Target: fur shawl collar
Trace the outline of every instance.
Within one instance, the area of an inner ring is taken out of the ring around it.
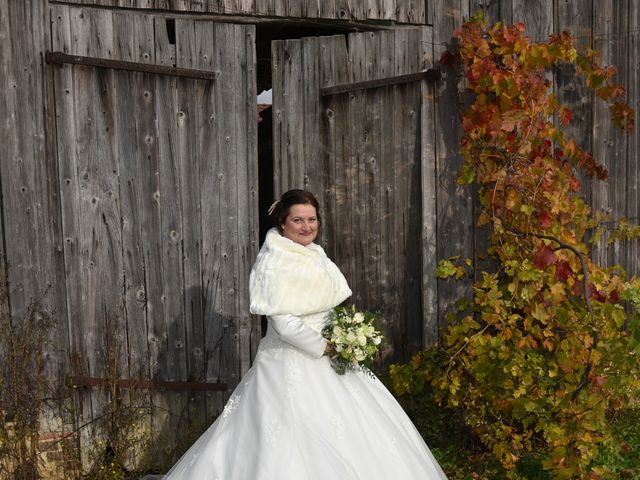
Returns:
[[[283,236],[273,227],[267,234],[265,242],[259,253],[250,275],[250,311],[255,314],[268,315],[290,314],[297,315],[305,315],[322,312],[331,309],[349,297],[352,293],[344,277],[337,267],[327,256],[320,245],[313,243],[305,247]]]

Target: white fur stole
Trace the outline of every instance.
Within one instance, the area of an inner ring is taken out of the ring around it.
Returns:
[[[255,314],[268,315],[279,315],[283,314],[304,315],[322,312],[331,309],[349,297],[352,293],[343,275],[338,268],[326,255],[322,247],[314,243],[304,246],[280,235],[276,228],[272,228],[268,233],[250,274],[250,311]]]

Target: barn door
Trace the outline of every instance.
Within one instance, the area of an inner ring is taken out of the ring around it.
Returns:
[[[252,204],[257,203],[256,112],[254,27],[113,10],[56,6],[51,6],[52,44],[49,56],[55,88],[57,138],[70,343],[67,347],[83,392],[82,413],[85,420],[99,418],[106,403],[105,380],[117,379],[121,388],[146,392],[157,407],[153,428],[168,432],[173,448],[182,448],[176,438],[178,427],[195,429],[221,410],[227,396],[251,362],[260,334],[248,312],[248,273],[257,252],[257,216]]]
[[[434,285],[431,275],[435,258],[435,192],[432,146],[432,99],[424,72],[431,63],[431,29],[419,28],[273,42],[274,187],[276,195],[290,188],[305,188],[318,195],[323,211],[323,223],[320,241],[345,274],[354,292],[353,301],[360,307],[382,312],[394,350],[393,360],[403,359],[437,336]]]

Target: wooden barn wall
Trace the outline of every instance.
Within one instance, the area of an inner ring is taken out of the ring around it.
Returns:
[[[103,6],[166,10],[188,12],[203,12],[217,14],[240,16],[256,16],[360,21],[372,20],[413,24],[427,24],[427,8],[428,0],[62,0],[66,3]]]
[[[444,0],[433,0],[430,5],[432,13],[434,38],[434,58],[438,58],[451,42],[453,32],[466,18],[482,8],[489,22],[524,22],[531,40],[545,40],[549,34],[567,30],[578,36],[580,44],[602,51],[602,63],[618,68],[617,81],[627,87],[627,102],[638,111],[639,105],[639,73],[640,53],[638,47],[640,4],[632,0],[611,0],[604,2],[593,0]],[[640,156],[638,150],[638,128],[629,136],[612,127],[606,106],[590,96],[581,80],[576,80],[570,70],[560,69],[552,76],[557,96],[574,110],[574,120],[569,130],[582,145],[592,150],[597,160],[603,163],[609,171],[609,180],[605,182],[583,178],[582,194],[592,204],[594,211],[604,211],[612,216],[611,227],[617,220],[624,217],[636,223],[640,222]],[[447,77],[438,85],[435,100],[435,117],[436,129],[434,150],[437,173],[437,215],[438,259],[454,255],[476,258],[476,265],[481,266],[477,256],[484,248],[484,237],[473,230],[473,223],[478,211],[473,189],[456,185],[455,176],[462,163],[458,146],[461,130],[457,117],[456,85]],[[621,264],[629,273],[640,274],[640,242],[635,241],[606,248],[603,242],[594,248],[595,258],[608,265]],[[460,294],[469,294],[472,278],[465,282],[438,281],[438,307],[440,324],[445,321],[445,313]]]
[[[86,56],[220,72],[213,81],[73,66],[53,66],[60,184],[69,313],[70,351],[79,358],[80,373],[93,377],[105,377],[117,367],[118,377],[227,384],[231,390],[250,366],[259,338],[259,326],[248,312],[248,273],[257,252],[257,218],[251,204],[257,202],[256,113],[254,27],[177,18],[175,45],[170,45],[165,17],[79,7],[56,6],[52,7],[52,50]],[[152,430],[172,436],[190,423],[197,425],[219,412],[228,393],[151,392],[151,400],[156,407]],[[83,396],[83,414],[86,419],[97,418],[107,397],[95,391]]]
[[[638,48],[638,37],[640,33],[640,4],[633,0],[580,0],[548,2],[542,0],[534,1],[500,1],[501,17],[514,22],[525,22],[530,38],[543,41],[551,33],[559,33],[567,29],[578,37],[578,44],[600,50],[602,64],[615,66],[619,70],[615,80],[627,88],[627,101],[637,112],[640,105],[638,94],[638,63],[640,59]],[[569,130],[581,144],[592,151],[595,158],[607,168],[610,176],[606,182],[584,178],[582,193],[586,199],[590,201],[594,211],[603,211],[612,217],[607,227],[614,227],[619,219],[626,218],[636,223],[640,222],[640,171],[638,145],[638,128],[630,136],[612,126],[607,105],[592,98],[586,91],[583,81],[575,79],[571,71],[561,70],[554,74],[556,92],[560,99],[568,104],[574,111],[574,120]],[[594,258],[606,265],[621,264],[629,273],[640,274],[639,241],[616,244],[607,248],[604,242],[606,236],[600,244],[594,247]]]
[[[64,378],[66,367],[65,347],[68,342],[61,222],[54,139],[51,134],[51,125],[48,107],[52,101],[52,93],[48,87],[48,75],[42,60],[42,53],[49,42],[48,15],[46,3],[40,0],[0,0],[0,114],[2,121],[0,128],[0,198],[2,245],[0,251],[6,260],[11,314],[14,322],[20,323],[31,306],[38,303],[38,308],[48,312],[55,323],[45,347],[44,363],[46,374],[53,385],[60,385]]]
[[[176,434],[176,424],[191,429],[218,414],[231,390],[251,364],[260,336],[259,319],[248,314],[248,275],[258,247],[257,198],[255,56],[254,26],[176,19],[176,46],[169,45],[164,16],[49,4],[44,0],[0,0],[0,111],[3,120],[0,135],[1,272],[7,269],[11,315],[18,324],[32,303],[42,297],[41,306],[55,321],[43,358],[47,376],[53,389],[64,385],[67,373],[103,377],[112,375],[111,355],[119,377],[228,384],[224,393],[151,392],[153,405],[171,410],[171,415],[153,417],[155,431]],[[48,50],[167,65],[220,72],[215,82],[81,67],[46,65],[44,51]],[[101,389],[80,389],[81,413],[78,423],[96,419],[107,398]],[[41,428],[57,430],[63,427],[57,422]]]
[[[422,304],[422,238],[426,233],[429,246],[436,242],[431,216],[427,216],[423,231],[421,180],[423,169],[430,170],[434,165],[422,161],[421,129],[434,127],[431,118],[422,118],[423,93],[422,82],[416,81],[398,85],[320,97],[320,88],[419,72],[431,65],[431,29],[425,28],[359,33],[348,35],[273,42],[274,149],[274,172],[276,196],[290,188],[303,187],[317,193],[323,208],[323,223],[320,241],[344,273],[354,292],[352,300],[356,305],[380,311],[394,348],[394,359],[403,359],[423,345],[423,335],[432,335],[433,329],[425,333]],[[427,211],[432,208],[433,185],[426,185],[425,190],[428,201]],[[433,281],[424,286],[433,300]],[[429,117],[433,111],[427,107],[425,114]],[[434,318],[428,305],[429,320]],[[426,172],[427,182],[434,176]]]
[[[194,16],[176,15],[176,34],[187,40],[172,48],[161,25],[162,10],[222,12],[222,3],[181,0],[107,0],[51,2],[44,0],[0,0],[0,190],[0,251],[5,257],[12,317],[18,322],[32,301],[45,293],[42,304],[58,321],[44,356],[48,374],[60,382],[69,369],[69,353],[93,353],[110,318],[122,322],[127,354],[120,367],[133,376],[138,370],[186,379],[234,382],[248,368],[260,331],[246,313],[247,274],[256,253],[255,165],[236,162],[220,163],[222,158],[252,158],[254,148],[253,95],[248,84],[245,99],[234,88],[221,91],[198,82],[131,73],[96,73],[82,67],[49,67],[42,60],[43,51],[54,48],[139,61],[216,69],[216,62],[225,62],[233,86],[254,75],[252,30],[220,29],[193,22]],[[421,84],[347,95],[348,101],[333,98],[316,104],[309,102],[287,122],[301,122],[311,135],[291,138],[289,149],[310,159],[279,186],[302,184],[321,194],[327,217],[339,220],[323,230],[323,239],[357,288],[355,300],[363,305],[388,305],[400,312],[394,337],[407,352],[434,340],[454,299],[470,291],[470,284],[433,280],[429,273],[436,260],[454,255],[476,257],[484,241],[472,228],[477,211],[473,191],[454,183],[460,164],[457,84],[447,77],[434,87]],[[525,22],[531,39],[540,40],[566,29],[578,35],[580,43],[601,50],[603,62],[619,68],[618,80],[627,87],[629,104],[638,109],[640,4],[632,0],[432,0],[424,11],[433,27],[418,41],[435,63],[461,23],[480,7],[491,21]],[[557,95],[576,112],[570,132],[606,165],[611,176],[607,183],[585,179],[582,194],[599,210],[640,222],[638,129],[629,137],[611,128],[605,106],[593,100],[567,70],[557,70],[553,76]],[[366,61],[332,73],[331,81],[347,81],[403,69],[407,64],[395,52],[409,44],[396,41],[408,33],[388,32],[357,34],[346,49],[342,37],[279,43],[274,57],[306,58],[319,50],[329,51],[318,70],[308,62],[275,82],[317,87],[337,59],[347,62],[360,49]],[[609,249],[596,247],[596,257],[609,264],[620,263],[632,273],[640,273],[640,245],[637,241]],[[380,1],[347,17],[391,20],[414,4],[419,12],[423,2]],[[233,2],[234,9],[266,16],[292,16],[294,2]],[[362,6],[362,1],[316,1],[320,14],[306,4],[298,15],[312,17]],[[206,139],[201,133],[235,107],[241,114],[215,139]],[[421,311],[402,303],[407,291],[415,292],[416,282],[422,282]],[[323,156],[310,146],[323,134],[334,139]],[[246,44],[247,50],[211,50],[214,44]],[[217,198],[232,199],[235,214],[218,208]],[[98,354],[81,367],[95,374],[100,368]],[[391,57],[369,58],[374,46],[389,49]],[[199,408],[217,410],[222,402],[199,399]],[[284,103],[305,97],[309,92],[290,90]],[[419,243],[421,249],[420,270],[409,254]],[[284,139],[288,127],[276,116],[277,135]],[[379,161],[385,157],[409,159],[404,166]],[[200,152],[216,158],[213,164],[197,164]],[[217,318],[203,337],[196,336],[210,318]],[[217,349],[225,355],[205,359],[203,352]],[[227,324],[229,332],[219,346],[215,340]],[[388,103],[409,102],[406,109],[391,108]],[[347,229],[339,242],[334,228]],[[90,5],[128,7],[123,9],[94,8]],[[398,142],[374,143],[397,135]],[[204,378],[194,374],[206,363]],[[183,330],[170,319],[185,321]],[[345,145],[343,133],[353,135]],[[388,268],[379,260],[389,258]]]

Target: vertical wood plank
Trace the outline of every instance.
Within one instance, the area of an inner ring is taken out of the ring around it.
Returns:
[[[607,105],[603,102],[596,100],[594,104],[593,119],[593,157],[606,168],[609,174],[608,180],[605,182],[594,179],[592,183],[592,204],[595,211],[601,210],[611,215],[614,222],[624,215],[626,208],[627,145],[628,139],[625,133],[612,126]],[[629,18],[629,4],[628,0],[620,1],[609,0],[604,2],[594,2],[593,27],[594,49],[601,53],[601,62],[605,65],[614,65],[618,70],[615,81],[622,84],[627,88],[627,69]],[[624,253],[624,246],[618,242],[606,247],[604,238],[594,249],[594,258],[603,265],[612,265],[620,262]]]
[[[227,112],[237,112],[237,84],[240,66],[235,52],[221,46],[237,43],[238,29],[233,25],[219,25],[215,32],[215,39],[218,70],[222,72],[218,86],[221,90],[220,116],[219,133],[224,140],[217,143],[220,147],[219,159],[232,159],[233,165],[229,161],[219,162],[217,170],[218,186],[217,201],[220,206],[219,231],[218,235],[220,248],[217,254],[221,256],[220,276],[221,290],[219,294],[220,308],[219,312],[223,323],[223,331],[219,378],[233,387],[239,380],[239,359],[237,299],[237,277],[234,273],[238,262],[237,240],[238,228],[237,209],[221,208],[226,204],[237,205],[239,193],[236,188],[235,161],[238,161],[236,138],[237,133],[234,117]]]
[[[37,307],[50,315],[55,326],[47,332],[43,349],[43,367],[46,378],[56,387],[63,381],[67,372],[68,330],[62,247],[61,210],[58,192],[58,166],[56,160],[54,104],[52,72],[45,66],[40,52],[51,46],[48,9],[45,3],[32,0],[17,2],[1,0],[0,5],[0,87],[3,93],[0,102],[0,115],[2,119],[0,130],[0,208],[4,225],[0,230],[0,258],[2,279],[8,278],[8,303],[1,306],[4,314],[9,314],[14,325],[20,325],[31,304],[37,303]],[[44,431],[50,427],[52,409],[47,405],[42,413],[40,427]]]
[[[303,8],[303,3],[306,3],[306,0],[287,0],[287,11],[286,15],[290,17],[298,17],[302,16]]]
[[[390,201],[390,194],[393,190],[394,174],[394,144],[395,138],[393,128],[389,125],[393,122],[395,94],[395,87],[382,88],[380,95],[380,115],[382,124],[380,138],[380,179],[378,187],[378,193],[381,223],[379,236],[380,252],[379,281],[381,293],[380,298],[381,307],[385,313],[384,324],[386,329],[390,329],[392,325],[388,313],[393,313],[395,308],[394,295],[395,286],[394,257],[394,248],[393,244],[395,235],[393,228],[393,206]],[[381,46],[380,51],[386,53],[380,54],[380,77],[384,78],[395,75],[396,36],[394,31],[380,32]]]
[[[335,0],[335,18],[343,20],[347,20],[353,18],[352,13],[352,9],[357,0]]]
[[[259,201],[258,174],[258,126],[254,114],[257,110],[256,59],[256,27],[245,27],[245,44],[247,69],[244,81],[246,85],[246,100],[245,111],[246,135],[245,140],[247,147],[245,162],[246,166],[246,184],[239,184],[238,190],[248,192],[245,196],[239,196],[244,206],[238,209],[245,214],[238,217],[247,219],[246,226],[238,230],[243,241],[241,245],[240,284],[240,298],[242,313],[245,318],[249,316],[249,275],[253,264],[259,250],[259,218],[257,206]],[[241,340],[245,341],[244,348],[249,350],[249,358],[244,360],[241,364],[241,375],[243,375],[255,357],[261,337],[261,320],[259,316],[255,315],[242,319],[245,322],[249,321],[249,333],[245,330],[241,335]]]
[[[367,244],[361,240],[367,237],[367,229],[368,217],[366,192],[367,188],[365,179],[366,171],[365,146],[367,142],[367,132],[366,117],[368,92],[363,90],[348,93],[349,111],[350,120],[346,126],[348,130],[349,154],[345,159],[345,196],[349,217],[342,231],[344,235],[345,227],[349,232],[349,239],[348,252],[350,259],[351,278],[349,278],[353,292],[353,302],[357,305],[367,304],[367,296],[366,280],[364,276],[364,264],[371,260],[367,257]],[[348,66],[350,70],[350,83],[367,80],[365,39],[365,33],[354,33],[349,35],[349,55]]]
[[[301,158],[303,167],[302,178],[302,188],[306,189],[321,197],[324,186],[317,181],[322,178],[317,175],[319,167],[322,163],[322,150],[320,146],[320,104],[321,100],[319,93],[320,84],[319,37],[302,38],[302,64],[301,68],[302,84],[302,101],[301,105],[303,118],[303,153]]]
[[[320,4],[320,18],[335,18],[336,12],[336,0],[323,0]]]
[[[320,171],[315,172],[316,180],[311,182],[322,186],[320,201],[324,220],[320,232],[320,241],[327,251],[330,258],[336,260],[337,244],[336,224],[333,220],[336,216],[337,192],[335,187],[336,183],[336,174],[335,159],[336,155],[334,139],[336,135],[336,104],[339,100],[334,96],[322,98],[322,121],[320,133],[322,152]],[[337,84],[336,75],[338,67],[336,63],[342,56],[335,53],[344,49],[345,36],[340,35],[329,37],[323,37],[319,39],[320,45],[319,53],[320,77],[319,82],[322,87]]]
[[[237,346],[237,370],[239,374],[237,381],[251,367],[251,318],[248,311],[249,299],[248,287],[250,270],[256,251],[251,247],[259,226],[255,222],[255,215],[257,200],[256,177],[252,181],[254,188],[252,189],[249,180],[249,164],[257,162],[257,97],[254,64],[255,27],[238,25],[234,27],[235,42],[239,47],[236,51],[236,68],[234,85],[240,85],[245,88],[236,89],[235,110],[239,113],[234,116],[235,122],[236,160],[230,173],[235,176],[236,184],[234,189],[236,193],[237,231],[234,243],[236,263],[233,276],[237,278],[237,285],[234,297],[236,301],[236,310],[234,314],[236,320]],[[254,240],[253,247],[257,246]]]
[[[635,107],[637,119],[640,102],[640,7],[637,2],[629,2],[629,49],[627,59],[628,67],[628,95],[627,100],[630,105]],[[627,161],[626,210],[626,215],[632,222],[640,223],[640,129],[638,125],[628,139]],[[627,246],[627,256],[624,265],[629,275],[640,275],[640,240],[636,239]]]
[[[474,234],[473,221],[474,220],[472,188],[457,186],[456,181],[457,173],[462,164],[462,159],[458,152],[461,129],[457,108],[459,103],[457,78],[452,74],[447,74],[437,87],[435,94],[435,120],[437,124],[435,147],[437,179],[437,205],[438,210],[437,241],[438,260],[452,256],[473,257]],[[468,2],[433,0],[434,12],[434,48],[445,49],[443,45],[450,44],[454,30],[469,16]],[[471,295],[471,282],[449,282],[438,280],[438,313],[440,324],[446,323],[446,312],[459,297]]]
[[[286,16],[286,14],[288,10],[288,0],[273,0],[274,2],[274,7],[272,15],[277,16]]]
[[[352,247],[353,237],[351,210],[351,187],[350,158],[352,154],[350,137],[351,121],[351,103],[354,96],[353,91],[338,96],[333,104],[335,131],[335,136],[327,141],[334,143],[335,181],[335,223],[336,232],[335,247],[335,260],[349,283],[353,285],[354,277],[354,264]],[[348,45],[345,37],[345,42],[333,45],[337,48],[333,51],[335,67],[334,78],[337,84],[344,84],[350,82],[352,77]]]
[[[422,250],[422,338],[424,346],[432,346],[438,339],[439,332],[438,317],[438,285],[434,275],[437,264],[437,179],[435,144],[436,139],[435,106],[435,86],[422,80],[421,84],[420,137],[421,152],[422,236],[421,246]],[[424,27],[421,31],[421,45],[422,65],[423,69],[429,68],[433,63],[433,29]]]
[[[532,41],[537,42],[543,42],[547,40],[550,34],[554,32],[553,25],[553,2],[546,0],[512,0],[513,17],[512,23],[522,22],[525,24],[527,34]]]
[[[379,0],[380,4],[379,9],[379,16],[378,18],[386,20],[392,19],[396,18],[396,1],[403,1],[401,0]]]
[[[367,293],[366,305],[373,310],[382,311],[381,296],[381,284],[377,280],[372,282],[371,279],[379,279],[383,264],[385,260],[382,256],[382,248],[380,242],[380,234],[384,220],[380,214],[381,204],[380,190],[379,186],[381,179],[382,146],[379,140],[382,132],[386,127],[388,121],[381,116],[382,97],[384,89],[373,89],[367,93],[367,105],[365,111],[365,132],[363,184],[367,186],[362,199],[368,209],[368,214],[366,218],[366,236],[362,235],[366,249],[364,253],[365,257],[360,265],[364,280],[361,288],[366,289]],[[381,69],[382,57],[386,55],[386,51],[381,35],[371,32],[364,33],[366,79],[381,78]]]
[[[287,172],[286,163],[286,142],[284,142],[283,131],[286,127],[285,120],[283,116],[284,104],[284,95],[285,41],[277,40],[279,41],[272,41],[272,80],[273,124],[273,135],[272,139],[274,160],[273,165],[274,198],[279,198],[286,190],[286,181],[283,177],[283,172]]]
[[[574,114],[572,123],[566,128],[568,135],[576,140],[578,144],[588,151],[592,150],[591,138],[592,124],[592,98],[586,87],[584,80],[578,77],[575,68],[562,66],[556,70],[554,77],[554,87],[559,101],[566,104],[572,110]],[[555,11],[555,33],[561,33],[566,30],[577,37],[579,48],[590,47],[592,43],[592,0],[585,0],[569,1],[565,0],[557,3]],[[587,203],[591,203],[591,183],[588,177],[580,176],[582,186],[580,193]]]
[[[388,248],[388,265],[391,271],[391,280],[392,288],[391,305],[387,306],[391,323],[389,330],[389,335],[394,347],[393,358],[401,358],[404,347],[403,342],[406,338],[406,311],[404,311],[403,297],[404,257],[405,233],[404,224],[407,219],[404,216],[402,201],[404,185],[409,175],[409,161],[405,138],[408,105],[407,84],[391,86],[392,94],[391,121],[392,141],[391,148],[392,156],[386,160],[390,167],[388,188],[386,201],[388,206],[387,236]],[[402,75],[407,73],[408,38],[406,30],[394,30],[394,40],[395,50],[393,58],[392,69],[394,75]],[[403,4],[401,16],[407,14]]]

